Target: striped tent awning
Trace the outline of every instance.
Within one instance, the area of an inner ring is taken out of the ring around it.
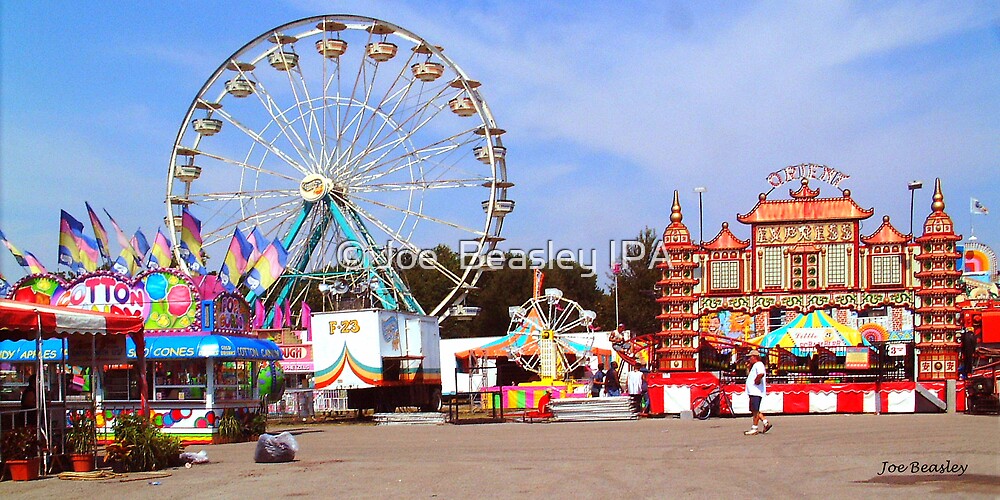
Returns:
[[[772,332],[750,340],[751,342],[767,348],[776,346],[788,348],[796,348],[820,346],[825,347],[840,347],[864,345],[870,345],[858,331],[836,321],[821,309],[807,314],[800,314],[787,324]]]
[[[76,334],[90,335],[119,334],[132,334],[142,331],[144,323],[141,317],[98,312],[48,305],[29,303],[0,299],[0,339],[20,340],[35,339],[40,327],[42,338]]]

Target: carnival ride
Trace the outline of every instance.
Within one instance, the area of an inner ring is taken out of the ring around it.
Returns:
[[[596,317],[596,312],[583,309],[579,303],[565,297],[559,288],[547,288],[543,294],[534,296],[520,306],[512,306],[509,310],[511,318],[508,332],[521,337],[520,341],[509,345],[507,349],[510,357],[522,368],[539,375],[541,386],[567,382],[568,375],[588,362],[593,348],[593,335],[589,329]],[[575,333],[583,343],[569,338]]]
[[[967,410],[971,413],[1000,413],[1000,393],[998,387],[1000,380],[1000,300],[984,300],[971,304],[967,304],[963,309],[963,322],[966,329],[963,339],[964,355],[967,368]]]
[[[167,223],[177,261],[186,271],[192,266],[181,257],[182,212],[189,207],[199,210],[204,254],[224,255],[235,230],[246,234],[256,227],[268,241],[279,239],[289,256],[283,275],[266,291],[268,303],[299,302],[316,284],[332,294],[351,293],[368,297],[370,306],[447,318],[476,312],[463,304],[483,270],[476,259],[459,269],[448,268],[428,249],[442,242],[461,241],[464,256],[479,257],[496,248],[505,216],[513,210],[500,130],[476,82],[436,45],[406,29],[374,18],[350,15],[324,15],[297,20],[262,33],[225,59],[200,88],[186,112],[173,145],[166,188]],[[417,265],[445,279],[450,288],[437,304],[418,304],[398,269]]]

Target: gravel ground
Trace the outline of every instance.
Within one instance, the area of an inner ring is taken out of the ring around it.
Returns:
[[[206,450],[212,463],[170,470],[170,477],[148,479],[136,473],[125,478],[135,480],[69,481],[50,478],[26,483],[0,482],[0,498],[268,498],[291,497],[338,498],[511,498],[528,496],[546,498],[581,498],[605,495],[620,498],[674,498],[909,497],[933,496],[1000,498],[1000,421],[997,417],[939,414],[931,415],[825,415],[771,417],[775,427],[766,435],[744,436],[749,418],[684,421],[672,418],[619,422],[395,426],[349,425],[313,425],[285,428],[295,434],[301,449],[293,463],[254,464],[255,442],[190,448],[186,451]],[[899,470],[884,472],[890,464],[900,464]],[[942,473],[930,467],[953,469]]]

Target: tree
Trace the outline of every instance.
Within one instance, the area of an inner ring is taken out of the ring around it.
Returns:
[[[661,313],[659,304],[655,300],[658,295],[656,284],[661,278],[661,271],[651,264],[659,248],[660,241],[654,229],[646,227],[635,237],[639,245],[628,249],[627,256],[635,258],[642,255],[642,259],[630,259],[622,266],[617,278],[619,320],[636,336],[660,331],[660,323],[655,317]],[[612,283],[611,293],[607,295],[598,313],[598,321],[603,329],[613,329],[615,314],[615,291]],[[613,273],[609,278],[614,279]]]

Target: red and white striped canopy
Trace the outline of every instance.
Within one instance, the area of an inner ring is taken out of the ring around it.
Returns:
[[[93,335],[116,334],[132,334],[143,330],[144,322],[141,317],[91,311],[47,305],[21,302],[0,299],[0,339],[35,339],[39,328],[39,317],[41,326],[41,334],[43,338],[74,334]]]

